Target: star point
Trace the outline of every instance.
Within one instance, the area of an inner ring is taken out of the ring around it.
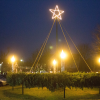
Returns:
[[[62,20],[61,14],[65,12],[61,10],[60,11],[57,4],[55,8],[56,9],[49,9],[49,12],[50,10],[53,14],[52,19],[58,18],[58,19]]]

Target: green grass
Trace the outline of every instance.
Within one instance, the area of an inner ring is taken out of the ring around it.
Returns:
[[[85,100],[87,99],[88,100],[88,99],[93,100],[98,100],[98,99],[100,100],[99,89],[97,88],[89,89],[85,88],[82,90],[78,88],[77,89],[73,88],[73,89],[66,88],[66,89],[65,93],[66,91],[65,97],[66,95],[65,99],[64,98],[63,96],[64,94],[63,90],[61,89],[54,92],[49,91],[47,88],[42,88],[44,89],[40,88],[39,89],[37,88],[29,88],[31,89],[27,88],[24,88],[24,95],[22,95],[22,90],[21,86],[17,86],[13,89],[15,90],[12,90],[12,87],[8,86],[2,86],[4,87],[0,87],[0,100],[78,100],[80,99]]]

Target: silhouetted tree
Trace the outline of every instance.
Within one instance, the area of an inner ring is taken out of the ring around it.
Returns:
[[[11,66],[8,62],[8,61],[7,57],[9,53],[9,50],[8,47],[6,52],[1,51],[0,54],[0,63],[3,62],[1,69],[2,72],[6,72],[11,70]]]
[[[88,62],[90,58],[91,53],[90,52],[91,49],[89,45],[87,44],[82,44],[78,45],[78,48],[80,52],[84,58],[85,60],[88,64],[89,66],[89,62]],[[78,58],[79,60],[79,71],[89,71],[89,68],[88,67],[79,54],[76,56],[80,58]]]
[[[93,61],[94,67],[94,71],[96,71],[100,70],[100,66],[99,63],[96,63],[98,58],[99,56],[100,58],[100,26],[98,26],[96,30],[93,34],[93,37],[94,41],[92,43],[92,50],[91,50]]]
[[[100,27],[99,25],[97,29],[93,34],[93,36],[94,40],[92,44],[94,54],[99,54],[100,56]]]

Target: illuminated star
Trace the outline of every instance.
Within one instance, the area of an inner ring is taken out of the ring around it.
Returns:
[[[61,14],[65,12],[61,10],[60,11],[57,4],[55,8],[56,9],[49,9],[49,12],[50,10],[53,14],[52,19],[58,18],[58,19],[62,20],[61,15]]]

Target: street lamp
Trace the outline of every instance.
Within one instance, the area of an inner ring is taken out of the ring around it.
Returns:
[[[11,59],[12,65],[12,73],[14,70],[14,64],[15,60],[14,55]]]
[[[66,55],[63,51],[62,49],[61,55],[60,55],[63,60],[66,56]]]
[[[22,59],[19,61],[23,62],[23,59]]]
[[[99,61],[100,64],[100,57],[98,61]]]
[[[2,64],[0,64],[0,74],[1,72],[1,68]]]
[[[0,64],[0,72],[1,74],[1,69],[3,62]]]
[[[60,55],[61,57],[61,72],[64,71],[65,71],[65,64],[64,60],[66,56],[66,55],[63,51],[63,49]]]
[[[100,65],[100,57],[98,61],[99,61],[99,67]]]
[[[56,71],[56,67],[55,69],[56,62],[54,58],[53,62],[54,66],[54,70],[53,73],[57,72]]]

